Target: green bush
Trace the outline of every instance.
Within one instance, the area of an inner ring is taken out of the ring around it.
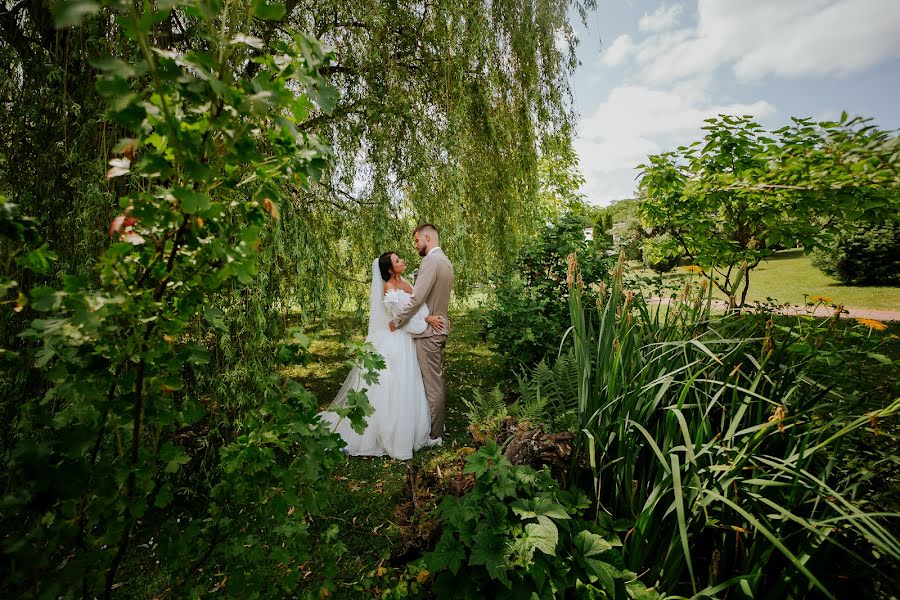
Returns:
[[[602,239],[591,241],[584,238],[584,220],[567,214],[557,222],[547,227],[540,236],[521,247],[511,272],[498,275],[492,278],[494,293],[482,314],[482,335],[514,367],[524,364],[531,366],[538,363],[543,357],[558,352],[560,338],[568,326],[567,297],[567,257],[575,252],[582,266],[582,276],[588,295],[592,295],[590,286],[604,278],[608,270],[608,243]]]
[[[813,254],[813,264],[826,274],[831,276],[848,285],[900,285],[900,221],[885,221],[877,223],[861,223],[854,230],[842,233],[825,249],[816,250]]]
[[[668,232],[645,240],[641,245],[641,256],[645,265],[649,268],[656,272],[661,273],[669,271],[678,265],[683,260],[683,254],[680,250],[675,239]]]
[[[648,235],[636,217],[630,217],[623,223],[617,244],[617,249],[624,252],[626,260],[635,261],[643,259],[643,245]]]
[[[877,579],[864,565],[886,557],[895,564],[900,552],[895,526],[897,515],[871,495],[874,473],[891,468],[890,452],[864,469],[846,468],[859,458],[855,440],[878,432],[879,425],[900,413],[900,400],[842,393],[809,377],[812,367],[837,367],[858,352],[865,358],[890,364],[891,359],[864,343],[856,351],[823,338],[835,324],[832,320],[794,327],[769,323],[760,333],[757,318],[712,317],[710,288],[700,281],[700,291],[664,306],[647,305],[639,294],[622,289],[624,264],[613,269],[609,293],[600,307],[582,300],[576,289],[570,294],[573,349],[580,368],[578,402],[570,407],[579,413],[577,453],[588,461],[591,473],[572,472],[576,481],[593,482],[601,517],[628,534],[622,539],[626,567],[666,593],[716,596],[731,588],[756,597],[803,597],[814,593],[833,598],[843,575],[866,572],[869,582]],[[868,341],[865,323],[860,323],[855,334],[860,342]],[[841,571],[836,565],[855,565]]]
[[[288,595],[300,578],[300,566],[307,556],[308,515],[316,511],[328,484],[327,473],[343,461],[339,439],[317,418],[317,400],[298,384],[284,381],[274,372],[276,358],[289,363],[303,357],[309,340],[291,328],[259,348],[268,371],[254,376],[259,389],[242,389],[245,405],[229,407],[196,384],[212,371],[221,376],[213,349],[217,339],[231,340],[229,324],[239,311],[222,311],[220,299],[259,280],[260,248],[278,227],[282,186],[314,181],[328,159],[328,149],[316,138],[297,131],[314,106],[326,111],[328,88],[318,71],[331,58],[316,40],[295,34],[278,43],[278,55],[255,53],[256,76],[233,77],[249,61],[249,49],[237,45],[238,29],[216,26],[223,5],[176,2],[160,5],[63,3],[58,14],[68,24],[103,9],[103,20],[125,26],[133,45],[116,49],[131,62],[111,57],[98,60],[97,91],[108,100],[109,128],[124,137],[114,146],[107,179],[119,191],[121,214],[112,221],[103,253],[89,277],[64,274],[50,286],[0,279],[0,289],[13,303],[20,334],[14,351],[0,351],[10,370],[30,373],[38,384],[20,391],[0,455],[2,474],[0,596],[24,598],[135,596],[135,566],[157,563],[173,597],[201,596],[213,589],[228,597],[257,597],[265,591]],[[36,244],[34,222],[7,203],[0,205],[0,236],[5,268],[14,260],[28,273],[46,275],[56,256],[43,245],[25,253],[18,243]],[[152,49],[154,25],[170,17],[173,9],[206,17],[190,22],[208,48],[177,55]],[[363,398],[353,397],[350,419],[359,426],[367,405]]]
[[[435,575],[433,591],[438,598],[490,598],[507,599],[530,598],[553,599],[577,593],[579,597],[652,599],[658,596],[638,582],[635,574],[626,571],[618,548],[622,545],[614,534],[580,518],[592,506],[584,492],[562,490],[547,470],[540,471],[510,464],[496,443],[490,443],[466,458],[465,472],[476,476],[475,488],[460,498],[449,496],[440,503],[439,514],[444,530],[434,551],[425,555],[425,564]]]

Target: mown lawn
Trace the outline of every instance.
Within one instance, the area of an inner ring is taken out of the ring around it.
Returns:
[[[307,576],[301,591],[316,591],[327,576],[348,586],[333,591],[335,597],[357,597],[361,592],[348,589],[351,584],[381,566],[390,566],[392,557],[402,562],[415,558],[418,552],[414,538],[426,527],[414,521],[428,518],[429,506],[418,505],[417,510],[409,511],[411,493],[408,481],[411,468],[427,471],[443,461],[455,460],[461,448],[471,445],[461,399],[470,397],[476,389],[486,392],[503,379],[503,370],[500,361],[479,338],[475,311],[451,312],[453,330],[447,345],[445,375],[447,386],[447,429],[444,448],[419,451],[409,462],[380,458],[349,457],[344,468],[334,474],[329,495],[311,524],[313,559],[307,566]],[[313,340],[310,350],[314,361],[302,367],[293,367],[284,371],[317,395],[324,408],[338,390],[349,368],[344,362],[343,341],[348,339],[363,340],[366,324],[348,313],[339,313],[306,331]],[[334,571],[327,571],[325,565],[334,554],[339,554]],[[336,525],[340,533],[332,537],[328,531]]]
[[[748,302],[759,301],[764,302],[770,298],[780,303],[803,305],[808,297],[819,296],[829,299],[828,303],[842,304],[846,307],[852,308],[900,311],[900,287],[874,286],[847,286],[826,275],[813,266],[809,256],[805,255],[802,250],[791,250],[778,253],[750,272],[751,281],[748,296]],[[668,281],[685,274],[683,270],[677,268],[663,277]],[[722,300],[727,299],[721,294],[717,294]],[[673,286],[680,287],[680,283]]]

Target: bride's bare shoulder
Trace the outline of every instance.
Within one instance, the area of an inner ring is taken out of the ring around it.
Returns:
[[[385,282],[384,286],[383,291],[385,294],[390,290],[397,289],[397,286],[391,281],[387,281],[389,282]]]
[[[413,287],[405,278],[400,282],[400,287],[405,291],[411,294],[413,293]]]

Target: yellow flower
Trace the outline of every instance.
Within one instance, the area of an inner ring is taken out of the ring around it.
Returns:
[[[429,572],[426,570],[422,570],[417,576],[417,578],[418,582],[423,584],[428,581],[429,576]]]
[[[883,331],[887,329],[887,325],[880,321],[872,319],[864,318],[856,318],[858,323],[872,329],[879,331]]]
[[[698,274],[703,274],[704,272],[703,268],[697,265],[691,265],[687,266],[684,266],[680,268],[687,272]]]
[[[786,415],[786,410],[781,406],[775,407],[775,409],[773,414],[769,417],[768,422],[772,422],[777,423],[778,428],[781,433],[785,433],[785,428],[782,422]]]
[[[809,297],[809,301],[815,303],[823,303],[828,304],[833,302],[832,298],[818,295],[814,295]]]

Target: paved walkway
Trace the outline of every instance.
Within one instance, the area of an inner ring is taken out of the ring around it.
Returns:
[[[881,321],[900,321],[900,310],[895,311],[851,308],[844,308],[841,317],[853,319],[864,318]],[[777,308],[775,312],[786,315],[800,315],[822,317],[828,317],[834,314],[834,308],[818,305],[814,312],[812,307],[795,305]],[[670,298],[653,297],[647,300],[653,304],[667,304],[671,302]],[[713,300],[713,309],[725,311],[727,308],[727,303],[723,301]],[[753,311],[753,305],[748,305],[741,310],[748,311]]]

